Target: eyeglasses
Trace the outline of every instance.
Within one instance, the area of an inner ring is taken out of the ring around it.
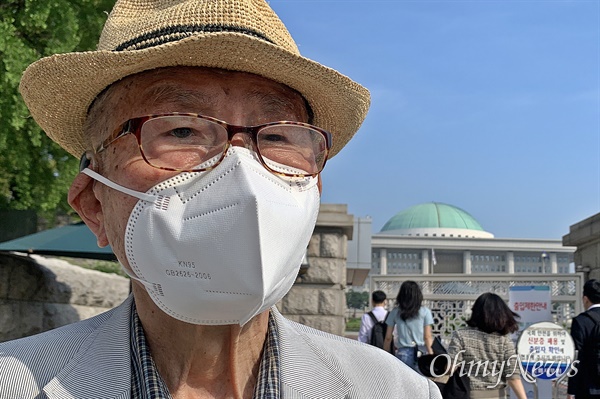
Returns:
[[[276,174],[297,177],[314,176],[321,172],[325,165],[332,142],[331,133],[306,123],[289,121],[279,121],[250,127],[232,125],[214,118],[197,114],[179,113],[169,113],[135,118],[127,121],[116,129],[114,133],[96,149],[94,153],[100,153],[117,140],[131,133],[136,137],[140,152],[146,163],[155,168],[172,171],[195,172],[210,170],[217,166],[223,159],[234,135],[239,132],[250,134],[261,163],[270,171]]]

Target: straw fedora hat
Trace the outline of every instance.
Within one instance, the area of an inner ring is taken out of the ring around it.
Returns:
[[[53,55],[36,61],[25,70],[20,85],[20,91],[33,117],[49,137],[73,155],[79,158],[85,149],[83,137],[83,126],[89,106],[100,92],[123,77],[147,70],[171,66],[201,66],[253,73],[284,84],[300,92],[310,104],[314,114],[314,124],[333,133],[333,145],[330,156],[336,155],[358,129],[366,116],[371,101],[368,90],[336,71],[301,56],[293,39],[274,11],[262,0],[118,0],[108,18],[100,38],[97,51],[79,52]]]

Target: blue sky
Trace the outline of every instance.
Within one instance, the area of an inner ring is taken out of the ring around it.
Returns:
[[[371,216],[373,232],[378,232],[388,219],[398,212],[413,205],[431,201],[448,203],[466,210],[496,237],[560,239],[569,232],[569,226],[600,211],[600,1],[422,1],[383,1],[271,0],[270,4],[292,33],[303,55],[338,70],[370,89],[372,97],[371,109],[361,129],[339,155],[330,160],[323,174],[324,186],[322,202],[347,204],[349,213],[360,217]]]

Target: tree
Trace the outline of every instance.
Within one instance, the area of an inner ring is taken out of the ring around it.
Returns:
[[[0,210],[15,210],[34,209],[45,219],[53,219],[56,215],[71,212],[66,200],[68,188],[77,171],[78,161],[48,138],[32,119],[18,91],[18,86],[22,73],[27,66],[38,59],[52,54],[95,49],[101,29],[115,0],[4,0],[0,5]]]
[[[355,309],[363,309],[369,305],[369,292],[348,291],[346,293],[347,307]]]

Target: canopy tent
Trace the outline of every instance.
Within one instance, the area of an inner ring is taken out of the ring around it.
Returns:
[[[95,235],[91,231],[83,222],[67,225],[46,230],[8,241],[0,243],[0,251],[6,252],[11,251],[45,255],[104,260],[116,260],[116,257],[109,246],[104,248],[98,247]]]

